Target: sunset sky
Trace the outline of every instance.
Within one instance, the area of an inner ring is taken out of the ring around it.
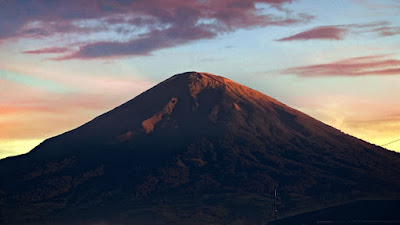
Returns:
[[[400,139],[400,0],[394,0],[228,0],[155,0],[117,1],[95,0],[82,1],[68,0],[34,0],[28,1],[0,0],[0,158],[27,152],[45,139],[72,129],[121,104],[174,74],[189,71],[207,72],[223,76],[262,92],[283,102],[347,133],[377,145],[382,145]],[[384,146],[400,153],[400,141]]]

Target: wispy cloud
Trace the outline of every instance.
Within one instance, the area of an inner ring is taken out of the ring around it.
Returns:
[[[49,48],[44,48],[33,50],[25,51],[22,53],[31,54],[49,54],[64,53],[68,51],[68,48],[60,47],[47,47]]]
[[[385,15],[383,16],[393,15],[397,16],[400,12],[400,2],[397,0],[387,0],[383,1],[377,0],[352,0],[352,2],[364,7],[370,11],[370,14],[375,15]]]
[[[277,41],[284,41],[301,40],[320,39],[339,40],[343,39],[343,37],[348,31],[347,29],[339,27],[333,26],[320,26],[322,27],[317,27],[291,36],[280,39]]]
[[[286,37],[276,40],[279,41],[312,40],[318,39],[323,40],[341,40],[345,39],[347,35],[351,33],[355,34],[366,33],[372,33],[378,36],[383,37],[388,36],[392,36],[400,34],[400,26],[394,26],[387,22],[375,22],[377,23],[353,24],[339,25],[321,26],[306,30],[302,32]]]
[[[77,46],[73,46],[77,51],[70,54],[57,57],[58,60],[72,59],[76,58],[81,59],[106,58],[119,57],[133,55],[148,55],[157,50],[176,46],[199,40],[214,38],[219,35],[229,33],[239,29],[247,29],[255,27],[274,26],[284,26],[308,22],[313,17],[303,13],[297,13],[284,9],[293,0],[260,0],[238,1],[225,0],[215,1],[175,1],[150,0],[128,1],[92,1],[86,2],[58,0],[54,1],[50,4],[46,1],[39,0],[30,2],[2,1],[0,7],[0,13],[3,18],[0,23],[0,40],[16,38],[47,38],[62,35],[77,34],[81,36],[95,37]],[[68,49],[43,47],[43,49],[25,51],[30,54],[65,53]],[[112,33],[113,39],[108,39]]]
[[[374,76],[400,75],[400,60],[394,58],[390,58],[391,55],[374,55],[372,56],[368,56],[349,58],[342,60],[329,63],[304,66],[289,68],[282,71],[283,74],[294,74],[298,76],[307,77],[334,76],[357,76],[376,75]]]
[[[372,31],[377,33],[381,36],[390,36],[399,35],[400,33],[400,26],[383,26],[372,30]]]

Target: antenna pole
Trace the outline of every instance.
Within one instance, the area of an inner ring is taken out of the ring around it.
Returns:
[[[275,182],[274,198],[274,218],[276,221],[277,217],[277,186]]]

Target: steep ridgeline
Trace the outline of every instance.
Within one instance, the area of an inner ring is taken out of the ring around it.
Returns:
[[[0,160],[0,224],[7,224],[73,224],[97,222],[108,222],[112,224],[259,224],[273,218],[273,192],[276,185],[278,196],[278,216],[291,215],[357,199],[398,198],[400,191],[400,155],[359,140],[287,106],[268,96],[225,78],[205,73],[189,72],[173,76],[124,104],[75,129],[45,141],[27,154]]]

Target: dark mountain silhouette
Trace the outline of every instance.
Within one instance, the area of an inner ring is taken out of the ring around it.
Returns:
[[[88,224],[96,222],[108,222],[112,224],[260,224],[273,218],[273,192],[276,185],[278,196],[278,216],[282,217],[358,199],[393,199],[400,196],[400,155],[357,139],[283,104],[268,96],[225,78],[205,73],[189,72],[173,76],[124,104],[75,129],[45,141],[27,154],[0,160],[0,224],[64,224]]]

